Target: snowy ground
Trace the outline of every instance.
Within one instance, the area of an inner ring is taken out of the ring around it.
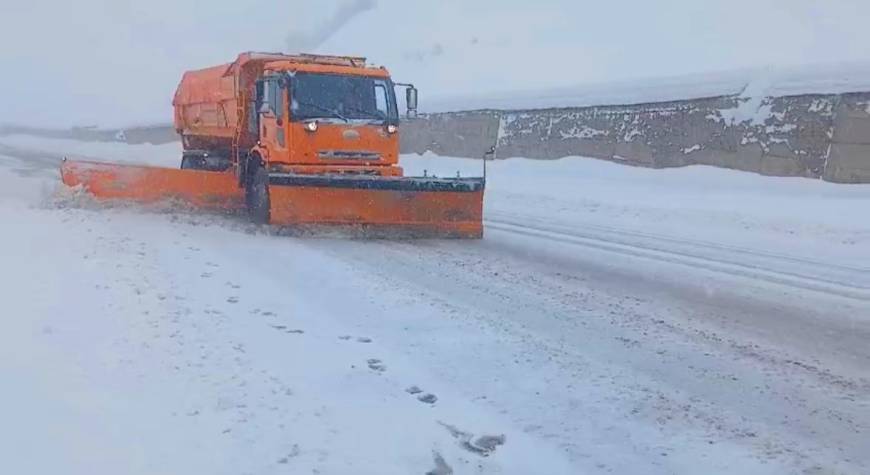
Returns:
[[[866,473],[870,468],[866,447],[870,418],[870,224],[865,220],[870,186],[842,186],[812,180],[771,178],[705,167],[650,171],[582,158],[549,162],[514,160],[490,164],[485,240],[395,242],[288,238],[246,224],[241,218],[195,215],[121,207],[102,209],[70,197],[55,198],[57,158],[64,155],[175,165],[178,145],[147,148],[18,137],[0,138],[0,218],[4,223],[1,281],[7,310],[0,333],[0,363],[5,384],[0,396],[0,454],[9,473],[518,473]],[[477,174],[480,162],[430,157],[404,157],[409,172]]]

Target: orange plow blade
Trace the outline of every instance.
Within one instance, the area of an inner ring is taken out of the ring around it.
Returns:
[[[307,175],[273,173],[269,177],[270,224],[319,230],[360,231],[366,237],[481,238],[483,234],[483,208],[484,180],[479,178],[463,178],[447,179],[375,176]],[[79,186],[99,200],[119,200],[143,203],[175,202],[206,210],[233,211],[245,209],[245,195],[232,172],[214,172],[92,162],[64,161],[61,168],[62,182],[71,187]]]
[[[62,182],[69,187],[81,186],[98,199],[132,201],[142,203],[155,203],[163,201],[176,201],[198,208],[221,210],[237,210],[244,209],[244,192],[238,187],[233,173],[175,169],[167,168],[65,160],[61,167]]]
[[[484,183],[481,178],[453,179],[366,176],[302,175],[274,174],[270,176],[270,220],[275,225],[304,225],[357,228],[369,235],[381,237],[397,236],[443,238],[481,238],[483,234],[482,220]]]

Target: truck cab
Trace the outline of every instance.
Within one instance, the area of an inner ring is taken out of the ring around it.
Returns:
[[[263,75],[257,80],[254,105],[249,110],[249,133],[258,136],[258,145],[253,149],[270,171],[305,174],[336,173],[399,176],[402,172],[398,166],[399,154],[399,119],[396,86],[384,68],[340,66],[279,61],[266,64]],[[409,86],[408,98],[416,103],[416,90]]]

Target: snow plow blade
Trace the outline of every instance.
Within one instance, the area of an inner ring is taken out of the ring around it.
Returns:
[[[344,175],[307,175],[274,173],[269,176],[270,224],[316,231],[344,231],[365,237],[454,238],[479,239],[484,234],[482,225],[484,180],[480,178],[458,178],[454,179]],[[72,187],[79,186],[99,200],[116,200],[143,203],[170,203],[213,211],[237,211],[245,209],[244,189],[239,188],[233,173],[64,160],[61,170],[63,184]]]
[[[482,225],[484,180],[480,178],[460,178],[450,179],[432,178],[336,175],[270,174],[270,222],[277,225],[346,228],[352,231],[361,231],[367,237],[455,238],[478,239],[484,234]]]
[[[82,186],[88,193],[101,200],[116,200],[143,203],[176,202],[201,209],[235,211],[244,209],[244,192],[238,188],[234,173],[178,169],[94,162],[64,160],[61,167],[62,182],[69,187]]]

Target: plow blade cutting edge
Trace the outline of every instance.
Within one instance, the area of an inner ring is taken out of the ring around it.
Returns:
[[[271,174],[269,178],[270,224],[281,226],[358,231],[377,237],[419,237],[482,238],[482,225],[484,181],[479,178],[460,178],[452,179],[401,177],[280,174]],[[62,182],[71,187],[79,186],[98,199],[133,201],[141,203],[175,202],[201,209],[219,211],[237,211],[245,208],[244,191],[237,186],[235,174],[228,172],[215,172],[76,161],[64,161],[61,168]]]

